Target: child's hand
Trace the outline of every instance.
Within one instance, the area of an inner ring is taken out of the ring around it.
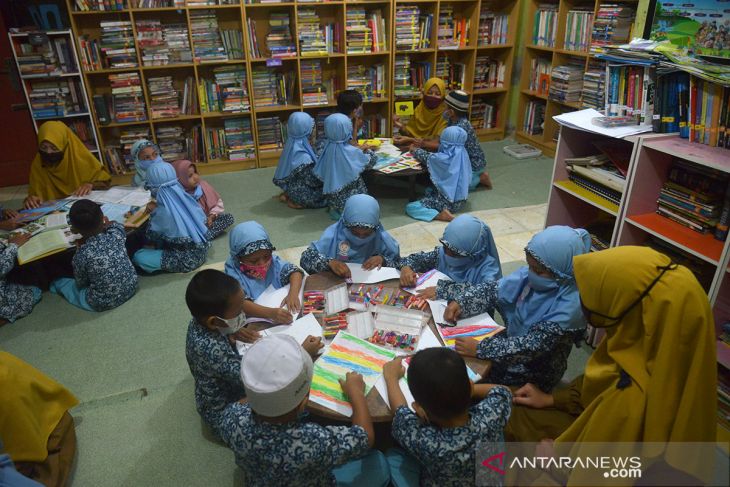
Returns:
[[[287,309],[281,308],[269,308],[269,314],[268,318],[274,323],[283,324],[288,324],[292,322],[292,315]]]
[[[209,216],[208,214],[206,225],[210,228],[215,220],[216,219],[216,215],[214,214],[210,214]]]
[[[148,202],[145,209],[145,213],[149,214],[153,212],[156,209],[157,205],[155,201],[151,201],[149,202]]]
[[[343,278],[351,278],[351,273],[349,267],[344,263],[334,259],[329,261],[329,266],[332,272],[336,275]]]
[[[301,305],[298,294],[290,292],[282,301],[280,306],[285,307],[292,313],[298,313]]]
[[[25,198],[23,205],[25,209],[34,209],[40,207],[42,200],[38,197],[34,195],[30,195]]]
[[[392,360],[384,364],[383,368],[383,372],[384,378],[386,382],[393,381],[399,381],[405,374],[405,368],[402,364],[403,357],[397,357]]]
[[[533,384],[528,383],[523,386],[513,393],[513,402],[516,404],[538,409],[552,407],[554,404],[554,398],[552,394],[545,393]]]
[[[2,211],[2,219],[13,219],[18,217],[19,213],[13,210],[9,209],[6,209]]]
[[[463,356],[470,357],[477,357],[477,350],[479,342],[472,338],[467,338],[461,337],[455,339],[455,348],[458,353]]]
[[[376,255],[369,258],[362,264],[362,268],[366,270],[371,270],[376,268],[379,269],[381,268],[384,262],[384,258],[380,255]]]
[[[418,148],[418,147],[415,143],[411,143],[409,147],[408,152],[413,153],[416,148]]]
[[[421,290],[417,291],[417,295],[422,298],[425,299],[432,300],[436,299],[436,288],[437,287],[433,286],[432,287],[428,287]]]
[[[241,341],[245,343],[252,343],[258,340],[261,336],[259,332],[248,328],[244,327],[231,336],[236,340]]]
[[[444,313],[444,319],[450,322],[455,322],[460,317],[461,313],[461,307],[458,302],[454,301],[450,301],[448,304],[446,309]]]
[[[357,397],[364,398],[365,383],[361,374],[354,372],[347,372],[345,380],[339,378],[339,382],[344,392],[351,401]]]
[[[393,125],[395,129],[399,130],[402,128],[403,124],[402,124],[400,116],[396,115],[393,115]]]
[[[314,360],[317,356],[319,350],[324,347],[321,337],[316,337],[309,335],[301,345]]]
[[[12,230],[17,228],[21,225],[20,224],[13,220],[4,220],[0,221],[0,230]]]
[[[413,269],[408,266],[404,266],[401,270],[400,277],[400,285],[403,287],[415,287],[417,279],[417,274],[413,270]]]
[[[89,195],[93,188],[93,184],[89,183],[85,183],[81,185],[74,191],[73,195],[76,196],[85,196]]]
[[[8,241],[9,243],[17,245],[19,247],[26,243],[31,237],[32,236],[28,233],[16,233],[9,237]]]

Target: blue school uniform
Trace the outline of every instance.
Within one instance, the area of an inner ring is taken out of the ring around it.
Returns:
[[[406,406],[399,407],[395,412],[392,425],[392,436],[405,451],[406,455],[397,450],[388,452],[386,457],[391,467],[391,474],[394,485],[418,485],[414,480],[420,476],[420,487],[460,487],[474,484],[476,476],[475,467],[476,463],[475,456],[480,442],[504,442],[503,430],[511,414],[512,394],[506,387],[496,386],[490,390],[487,397],[469,409],[469,420],[466,425],[453,428],[442,428],[423,423],[418,416]],[[404,475],[404,470],[409,472]]]
[[[14,321],[29,314],[33,308],[41,299],[42,293],[38,287],[9,283],[5,281],[5,276],[15,267],[18,249],[18,246],[10,243],[5,245],[0,242],[0,318],[10,322]]]
[[[287,487],[293,485],[300,487],[315,487],[342,485],[357,485],[377,487],[388,485],[390,478],[387,465],[381,452],[369,450],[367,432],[360,426],[323,426],[309,421],[306,412],[295,421],[283,424],[268,423],[258,419],[248,404],[235,403],[224,411],[221,427],[221,436],[225,443],[233,450],[237,463],[244,473],[245,485],[253,487]]]
[[[447,209],[452,213],[461,209],[468,196],[469,184],[472,174],[468,155],[464,147],[466,139],[466,134],[464,130],[458,127],[448,127],[440,134],[440,143],[438,152],[432,153],[418,148],[412,153],[416,159],[427,165],[432,185],[427,188],[424,197],[419,200],[406,205],[406,213],[413,218],[424,221],[432,221],[442,210]]]
[[[320,208],[325,207],[327,203],[322,192],[323,187],[322,183],[313,173],[314,166],[318,158],[309,142],[309,138],[314,126],[314,119],[305,112],[295,112],[290,115],[287,124],[287,139],[272,181],[285,192],[289,200],[295,204],[307,208]]]
[[[116,308],[131,298],[137,291],[137,274],[126,252],[126,233],[123,226],[113,221],[104,231],[87,239],[76,251],[72,261],[75,279],[61,278],[51,283],[51,291],[64,297],[72,304],[90,311],[102,311]]]
[[[470,160],[472,171],[472,175],[469,186],[470,191],[475,190],[479,183],[479,177],[484,171],[486,167],[486,160],[485,155],[477,137],[473,127],[467,118],[463,117],[454,122],[448,121],[448,126],[457,126],[463,129],[467,134],[467,139],[465,145],[466,150]]]
[[[534,236],[528,244],[526,251],[555,275],[556,279],[541,277],[523,267],[497,282],[489,282],[464,289],[458,284],[449,285],[445,293],[447,299],[456,301],[462,307],[462,316],[466,317],[481,313],[496,306],[504,320],[507,331],[481,341],[477,351],[477,357],[492,362],[488,378],[489,382],[516,386],[531,382],[546,392],[550,392],[561,379],[567,367],[567,359],[574,343],[583,336],[586,326],[574,277],[572,261],[573,257],[590,251],[590,235],[584,230],[561,226],[551,226]]]
[[[292,264],[285,261],[276,255],[272,255],[272,262],[264,279],[256,279],[248,276],[240,268],[239,258],[263,249],[270,250],[275,250],[265,229],[258,223],[254,221],[249,221],[237,225],[229,234],[230,255],[225,264],[225,272],[239,281],[248,299],[255,300],[271,285],[276,289],[286,286],[289,282],[292,274],[298,272],[304,274],[302,270]]]
[[[165,162],[151,165],[147,172],[147,184],[157,202],[157,208],[152,212],[146,235],[147,240],[156,245],[156,249],[143,248],[133,255],[133,263],[148,273],[159,271],[174,272],[189,272],[204,264],[210,244],[205,214],[196,200],[186,192],[179,182],[174,168]]]
[[[355,195],[348,199],[341,217],[338,222],[329,226],[318,240],[314,242],[302,253],[300,264],[310,274],[329,270],[329,260],[336,259],[346,263],[362,263],[372,256],[381,255],[384,259],[383,265],[387,267],[395,267],[400,259],[399,244],[388,232],[384,230],[380,222],[380,210],[377,200],[368,195]],[[350,231],[350,227],[360,227],[370,228],[375,231],[366,238],[357,237]]]

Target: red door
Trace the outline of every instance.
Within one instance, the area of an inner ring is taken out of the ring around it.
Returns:
[[[0,66],[0,148],[0,186],[9,186],[27,184],[29,175],[30,164],[37,150],[37,140],[30,114],[17,72],[4,19],[0,12],[0,58],[2,62]]]

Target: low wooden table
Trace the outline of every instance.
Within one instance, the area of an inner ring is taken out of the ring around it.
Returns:
[[[422,169],[408,169],[388,174],[375,170],[370,171],[369,174],[374,178],[408,178],[408,198],[410,203],[417,199],[415,186],[418,176],[429,173],[426,169],[420,168]]]

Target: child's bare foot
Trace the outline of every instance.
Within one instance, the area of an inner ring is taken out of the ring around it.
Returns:
[[[9,323],[9,321],[2,318],[0,318],[0,327],[8,323]]]
[[[436,220],[448,222],[452,221],[455,217],[448,209],[443,209],[435,218]]]
[[[486,188],[487,190],[491,190],[493,187],[491,179],[488,173],[485,170],[480,176],[479,180],[480,184]]]
[[[304,207],[296,204],[291,201],[291,200],[287,200],[287,205],[289,208],[296,209],[301,209]]]
[[[283,192],[278,195],[278,197],[279,201],[285,203],[289,200],[288,199],[286,195],[287,194]]]

